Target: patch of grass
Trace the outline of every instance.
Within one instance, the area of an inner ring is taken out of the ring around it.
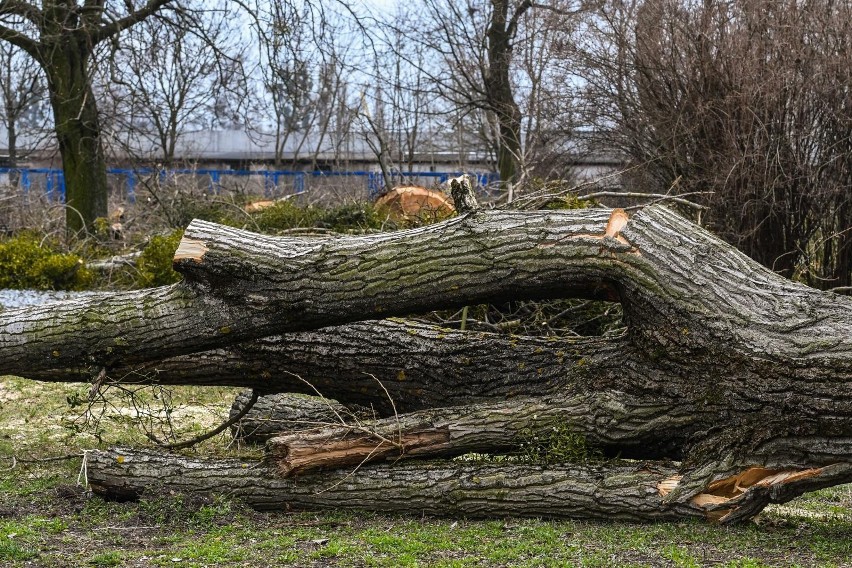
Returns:
[[[30,560],[37,557],[38,555],[37,551],[27,546],[22,545],[15,541],[10,539],[5,540],[0,540],[0,562],[9,562]]]
[[[87,562],[89,565],[101,567],[118,566],[123,565],[126,558],[120,551],[109,551],[94,555]]]
[[[792,566],[852,566],[852,500],[849,486],[814,492],[783,507],[772,507],[757,526],[721,527],[700,522],[641,524],[529,519],[476,520],[423,518],[413,511],[411,517],[337,511],[307,513],[255,512],[230,499],[159,493],[134,503],[107,502],[82,492],[76,485],[80,459],[52,462],[20,463],[9,471],[10,459],[0,469],[0,563],[4,568],[86,566],[232,566],[264,568],[271,566],[536,566],[692,566],[717,565],[735,567]],[[85,436],[69,437],[56,421],[71,411],[66,399],[80,385],[54,385],[3,376],[0,380],[0,450],[3,456],[46,457],[76,452],[110,443],[142,443],[138,431],[117,422],[105,422],[104,442]],[[231,404],[235,390],[197,387],[174,389],[172,402],[183,407],[208,408],[208,420],[217,421]],[[205,443],[197,453],[228,455],[230,441],[224,437]],[[194,415],[192,423],[205,421]]]
[[[529,428],[522,430],[519,434],[519,447],[518,456],[521,462],[544,465],[562,463],[582,463],[602,459],[602,452],[588,443],[584,435],[577,432],[568,423],[556,421],[543,427]]]
[[[697,560],[687,549],[674,545],[669,545],[663,549],[662,556],[667,559],[672,561],[673,565],[682,568],[699,568],[699,564]]]

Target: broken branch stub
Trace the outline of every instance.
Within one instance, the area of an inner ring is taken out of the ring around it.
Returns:
[[[473,178],[469,175],[465,174],[450,180],[451,195],[457,212],[462,215],[479,211],[480,207],[476,199],[473,183]]]

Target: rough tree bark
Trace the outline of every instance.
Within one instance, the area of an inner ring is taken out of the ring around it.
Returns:
[[[260,397],[251,407],[246,414],[230,428],[235,439],[251,443],[264,442],[284,432],[294,432],[314,429],[331,424],[348,423],[375,418],[369,409],[355,405],[345,406],[336,401],[316,396],[306,396],[298,394],[280,393]],[[238,394],[232,405],[228,418],[235,418],[251,401],[253,391],[247,390]]]
[[[430,227],[390,234],[315,240],[267,237],[196,221],[191,224],[175,257],[186,281],[169,287],[0,313],[0,372],[50,380],[102,374],[125,381],[237,384],[261,389],[311,391],[296,374],[339,402],[372,405],[388,416],[388,393],[401,413],[419,409],[422,414],[376,425],[354,454],[385,439],[389,442],[374,453],[385,459],[407,455],[409,438],[417,441],[417,453],[449,453],[509,445],[527,415],[543,427],[557,418],[606,451],[643,460],[672,458],[683,460],[676,471],[666,462],[656,463],[655,491],[641,490],[642,506],[605,484],[593,490],[610,511],[616,501],[632,515],[652,518],[706,514],[733,521],[754,515],[770,500],[785,500],[812,488],[852,481],[852,300],[807,288],[779,277],[665,208],[652,206],[628,218],[622,211],[474,212]],[[579,296],[622,301],[628,330],[623,337],[568,341],[448,331],[399,322],[349,322],[488,301]],[[324,464],[351,464],[351,457],[336,446],[354,430],[340,427],[327,442],[304,438]],[[615,462],[569,468],[576,484],[642,467]],[[361,468],[354,478],[389,492],[384,466]],[[206,379],[198,370],[207,365],[221,368]],[[645,483],[626,476],[631,492]],[[564,514],[555,510],[545,513],[531,505],[529,514]],[[478,419],[482,434],[467,435]],[[280,457],[292,439],[271,452]],[[116,462],[107,478],[115,482]]]

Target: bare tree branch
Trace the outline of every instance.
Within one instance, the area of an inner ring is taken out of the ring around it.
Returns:
[[[173,0],[148,0],[145,6],[134,11],[124,17],[102,26],[90,33],[91,43],[96,44],[115,35],[124,30],[138,23],[152,15],[165,6],[173,2]]]

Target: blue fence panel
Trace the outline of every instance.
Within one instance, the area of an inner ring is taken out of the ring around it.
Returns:
[[[210,192],[216,194],[220,191],[223,177],[262,177],[264,194],[269,197],[277,195],[282,177],[292,184],[292,194],[300,194],[306,191],[306,181],[308,177],[317,178],[351,177],[364,179],[369,198],[374,198],[385,189],[385,178],[380,172],[366,171],[309,171],[271,170],[195,169],[109,168],[107,174],[125,177],[126,197],[129,202],[136,202],[136,187],[140,176],[157,175],[161,184],[165,184],[176,175],[183,174],[209,177]],[[19,185],[25,193],[31,190],[35,178],[43,177],[45,181],[44,190],[50,200],[65,201],[65,182],[63,170],[53,168],[0,168],[0,174],[19,173]],[[426,179],[432,178],[441,183],[446,183],[449,178],[460,176],[463,172],[395,172],[389,177],[398,181]],[[499,178],[499,174],[495,173],[475,173],[480,192],[486,192]]]

